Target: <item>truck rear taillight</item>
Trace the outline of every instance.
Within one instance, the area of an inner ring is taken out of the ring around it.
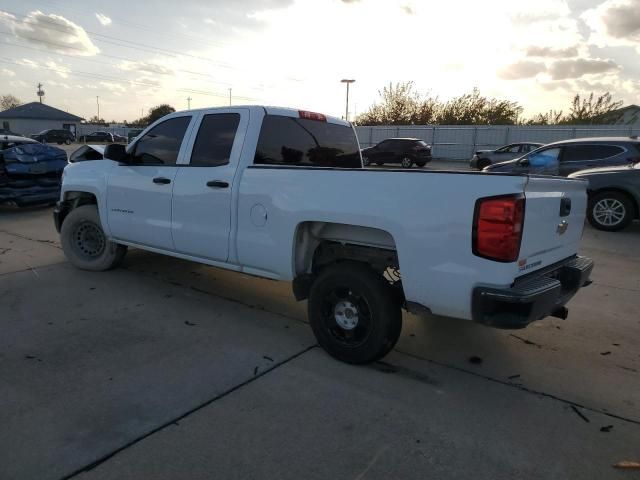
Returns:
[[[322,114],[314,112],[306,111],[299,110],[299,116],[301,119],[312,120],[321,121],[326,122],[326,116]]]
[[[522,236],[525,206],[525,198],[521,195],[510,195],[506,196],[482,198],[477,201],[474,214],[473,233],[473,253],[481,257],[501,262],[515,262],[518,258]]]

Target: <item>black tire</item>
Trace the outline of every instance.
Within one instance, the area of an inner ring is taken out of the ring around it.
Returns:
[[[64,143],[67,145],[70,145],[72,143],[70,139],[66,139]]]
[[[413,159],[407,156],[406,156],[401,159],[401,166],[404,168],[411,168],[413,164]]]
[[[590,198],[588,207],[587,216],[589,222],[594,228],[605,231],[618,231],[623,229],[628,226],[635,216],[635,206],[632,200],[626,195],[622,193],[613,191],[606,191],[597,194]]]
[[[478,170],[482,170],[486,167],[490,165],[491,165],[491,161],[487,159],[482,159],[477,161],[477,168]]]
[[[365,167],[370,165],[370,161],[368,157],[364,156],[362,156],[362,162]]]
[[[80,269],[94,271],[104,271],[116,267],[123,259],[127,251],[127,247],[108,240],[104,234],[101,225],[97,205],[85,205],[73,209],[66,217],[62,225],[60,237],[63,251],[71,264]]]
[[[422,167],[426,166],[427,162],[425,161],[416,161],[416,166],[420,168],[424,168]]]
[[[396,345],[402,326],[402,317],[400,304],[392,290],[382,277],[366,266],[352,262],[345,262],[330,266],[322,271],[311,287],[308,303],[308,314],[311,326],[318,343],[333,357],[344,362],[354,364],[364,364],[376,361],[385,356]],[[344,323],[353,322],[345,329],[339,322]]]

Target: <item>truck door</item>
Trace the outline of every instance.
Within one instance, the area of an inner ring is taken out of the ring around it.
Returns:
[[[225,262],[229,255],[229,243],[232,221],[232,206],[233,182],[237,170],[249,117],[249,109],[225,109],[209,114],[201,114],[196,122],[198,126],[196,135],[192,136],[188,164],[180,166],[176,175],[172,203],[172,230],[176,251],[188,255]]]
[[[170,250],[174,249],[171,233],[171,200],[174,180],[178,169],[177,163],[184,149],[184,137],[192,117],[192,115],[169,118],[155,126],[136,142],[130,152],[130,163],[118,165],[111,169],[108,179],[107,192],[107,215],[109,227],[114,238],[147,246]]]

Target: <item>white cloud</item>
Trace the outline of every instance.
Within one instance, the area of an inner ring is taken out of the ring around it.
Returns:
[[[11,70],[6,68],[2,68],[0,71],[0,73],[4,76],[10,77],[14,77],[16,74],[15,72]]]
[[[49,60],[45,62],[45,66],[52,70],[54,70],[57,75],[62,78],[68,78],[70,71],[70,69],[62,65],[56,63],[56,62],[52,60]]]
[[[27,67],[35,69],[39,67],[38,63],[32,60],[26,58],[22,58],[22,59],[17,60],[16,64],[17,63],[23,66],[27,66]]]
[[[589,41],[599,46],[635,46],[640,53],[640,0],[606,0],[595,8],[588,10],[580,16],[591,29]]]
[[[105,88],[113,93],[120,94],[118,93],[123,93],[127,91],[125,87],[121,84],[114,82],[102,81],[98,83]]]
[[[95,15],[97,19],[102,26],[107,26],[111,25],[112,21],[113,20],[109,17],[101,13],[95,13]]]
[[[157,74],[169,75],[174,73],[172,69],[154,62],[145,62],[127,61],[123,61],[120,65],[120,69],[127,71],[137,71],[146,73]]]
[[[47,15],[38,10],[29,13],[25,18],[20,19],[9,13],[0,11],[0,22],[7,26],[15,36],[28,42],[57,52],[81,56],[91,56],[99,53],[98,47],[94,45],[87,33],[82,27],[60,15],[52,14]]]

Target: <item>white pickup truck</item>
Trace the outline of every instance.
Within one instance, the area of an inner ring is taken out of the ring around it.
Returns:
[[[465,319],[500,328],[520,328],[547,316],[567,317],[566,302],[588,281],[594,262],[577,256],[586,210],[586,182],[538,176],[454,171],[364,169],[354,128],[346,122],[317,113],[280,108],[249,106],[195,110],[173,113],[152,124],[127,147],[112,144],[105,149],[105,159],[69,164],[64,171],[61,198],[53,214],[68,261],[81,269],[104,270],[117,266],[130,246],[271,279],[291,281],[296,299],[308,299],[308,319],[320,345],[336,358],[351,363],[367,363],[383,357],[393,348],[401,332],[402,309]]]

